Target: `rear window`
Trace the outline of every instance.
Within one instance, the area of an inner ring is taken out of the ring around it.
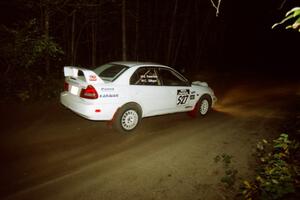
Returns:
[[[120,76],[123,72],[127,70],[128,68],[127,66],[114,64],[109,63],[101,66],[95,69],[94,70],[95,73],[102,79],[106,81],[113,81]]]

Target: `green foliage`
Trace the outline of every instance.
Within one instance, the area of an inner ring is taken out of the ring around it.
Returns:
[[[61,70],[59,70],[57,66],[59,66],[61,57],[64,53],[59,45],[51,37],[47,37],[39,28],[40,27],[35,18],[21,25],[13,25],[13,28],[9,28],[4,26],[1,27],[1,31],[2,38],[0,50],[3,77],[0,81],[0,84],[4,86],[2,94],[7,98],[18,99],[22,101],[53,97],[61,87],[62,83],[58,86],[57,82],[61,79]],[[49,62],[49,68],[46,67],[47,59]],[[51,62],[52,59],[55,62]]]
[[[30,95],[28,90],[23,90],[25,91],[19,91],[21,92],[17,93],[17,97],[22,101],[28,101],[26,100],[30,99]]]
[[[52,59],[56,61],[61,59],[60,58],[64,53],[61,47],[55,42],[53,38],[46,36],[43,31],[39,30],[39,26],[36,19],[33,19],[21,25],[15,25],[17,27],[11,28],[4,26],[1,27],[0,31],[2,35],[2,39],[0,49],[1,58],[5,65],[13,68],[18,71],[21,70],[26,70],[30,69],[30,71],[35,70],[39,67],[39,68],[43,68],[46,62],[46,58]],[[16,69],[17,66],[20,69]]]
[[[220,156],[221,155],[217,155],[214,159],[215,163],[217,163],[221,161],[223,163],[224,175],[225,176],[221,177],[221,182],[225,184],[227,187],[232,188],[234,185],[236,181],[236,176],[238,172],[238,171],[231,166],[231,164],[232,156],[229,155],[224,153]]]
[[[287,12],[284,19],[281,22],[277,23],[276,23],[271,27],[274,28],[279,25],[283,24],[289,21],[293,23],[288,23],[290,24],[286,26],[286,29],[290,29],[291,28],[299,31],[300,33],[300,7],[296,7]]]
[[[265,140],[257,143],[256,148],[256,156],[258,165],[256,177],[254,181],[249,181],[245,180],[243,183],[242,190],[243,197],[246,199],[278,199],[282,198],[286,195],[295,192],[296,185],[300,182],[296,179],[299,177],[299,166],[296,165],[295,161],[294,156],[299,148],[299,144],[294,141],[290,141],[287,134],[281,134],[279,138],[274,140],[273,140],[272,144]]]
[[[36,19],[33,19],[27,22],[22,26],[18,28],[13,29],[6,27],[2,27],[3,31],[6,33],[7,39],[1,47],[0,52],[5,54],[4,60],[5,58],[8,63],[22,67],[28,68],[34,65],[39,64],[45,62],[45,57],[48,56],[51,58],[56,58],[64,53],[58,44],[54,42],[53,38],[45,36],[39,29],[37,24]]]
[[[24,82],[28,83],[23,87],[16,91],[16,95],[19,100],[24,101],[28,101],[45,100],[53,98],[57,98],[62,89],[63,81],[62,79],[53,75],[42,76],[36,75],[38,76],[34,77],[30,76],[25,77]]]

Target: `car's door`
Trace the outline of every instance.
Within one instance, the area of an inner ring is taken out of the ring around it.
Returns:
[[[163,90],[165,100],[168,101],[169,107],[169,112],[179,112],[183,111],[190,110],[194,104],[193,97],[194,99],[194,91],[191,91],[191,86],[189,82],[184,77],[174,70],[173,69],[165,68],[159,68],[158,73]],[[193,102],[190,101],[192,100]]]
[[[175,101],[171,103],[172,95],[174,91],[168,90],[164,87],[162,85],[157,73],[158,73],[158,68],[149,66],[150,67],[140,67],[135,71],[130,79],[130,89],[133,96],[134,101],[138,102],[142,106],[143,112],[143,116],[150,116],[168,113],[172,110],[175,104]]]

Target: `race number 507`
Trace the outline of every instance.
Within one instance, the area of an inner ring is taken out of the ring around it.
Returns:
[[[188,99],[188,95],[180,95],[179,97],[178,95],[177,101],[177,105],[181,105],[186,103]]]
[[[177,105],[182,105],[187,103],[189,97],[190,91],[189,89],[181,89],[177,90]]]

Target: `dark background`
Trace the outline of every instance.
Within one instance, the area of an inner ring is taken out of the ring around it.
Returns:
[[[126,28],[127,60],[150,61],[170,65],[179,70],[185,69],[186,74],[195,74],[207,69],[219,73],[232,72],[254,73],[275,76],[297,77],[300,38],[298,32],[294,30],[286,30],[281,26],[271,29],[272,25],[282,19],[287,11],[300,4],[300,0],[253,0],[249,1],[231,0],[221,0],[219,17],[216,17],[215,10],[209,0],[191,0],[187,1],[177,0],[164,1],[158,0],[143,1],[139,0],[126,0]],[[39,1],[12,0],[0,2],[1,35],[1,70],[8,77],[21,71],[26,70],[27,75],[31,71],[46,77],[42,69],[46,66],[48,55],[44,56],[30,66],[24,67],[20,66],[7,69],[10,64],[4,56],[6,50],[5,45],[15,42],[13,38],[5,29],[19,30],[32,19],[36,19],[36,25],[40,34],[45,33],[45,9],[49,10],[49,37],[61,47],[65,54],[50,59],[50,73],[62,75],[62,66],[67,65],[79,65],[90,68],[114,60],[122,60],[122,0],[78,0],[74,1],[64,0],[45,0]],[[72,22],[74,22],[74,53],[71,52],[72,40]]]

